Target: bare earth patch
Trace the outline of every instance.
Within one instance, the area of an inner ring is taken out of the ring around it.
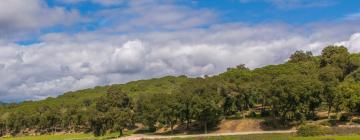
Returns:
[[[260,124],[262,120],[254,119],[240,119],[238,120],[223,120],[219,126],[219,129],[214,132],[215,133],[224,133],[237,132],[241,132],[258,131],[262,131],[261,127],[260,129],[261,124]]]

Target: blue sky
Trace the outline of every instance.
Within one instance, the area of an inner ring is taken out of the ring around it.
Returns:
[[[256,68],[271,64],[277,64],[285,62],[292,53],[297,50],[311,51],[316,55],[320,54],[321,50],[328,45],[345,45],[351,52],[356,53],[360,51],[360,1],[356,0],[188,0],[171,1],[167,0],[49,0],[3,0],[0,4],[0,78],[0,101],[15,102],[26,100],[38,100],[59,95],[65,92],[98,86],[171,75],[182,75],[193,76],[213,75],[223,72],[229,67],[244,64],[250,68]]]
[[[234,23],[254,24],[275,23],[284,23],[294,25],[304,25],[316,22],[335,22],[345,20],[351,18],[350,16],[360,13],[360,1],[356,0],[319,0],[317,1],[311,0],[239,0],[176,0],[172,1],[154,2],[155,3],[166,3],[178,6],[211,11],[214,17],[210,22],[193,27],[200,28],[206,28],[213,24]],[[42,32],[38,35],[54,32],[60,32],[72,34],[74,33],[88,31],[95,31],[99,29],[108,27],[118,23],[117,19],[109,18],[105,16],[93,16],[101,12],[106,10],[121,9],[125,9],[129,8],[129,1],[106,0],[109,4],[99,2],[95,2],[92,0],[67,0],[63,1],[57,0],[49,0],[44,1],[48,7],[53,8],[59,7],[63,8],[67,11],[77,11],[81,16],[86,17],[88,21],[77,21],[71,25],[64,26],[56,24],[45,28],[36,29]],[[33,36],[25,38],[19,39],[16,42],[24,45],[38,43],[38,36]],[[138,32],[156,31],[160,28],[154,28],[150,29],[144,28],[135,31]],[[112,32],[114,33],[123,34],[133,30],[124,31]],[[129,15],[121,20],[128,20],[133,17]]]

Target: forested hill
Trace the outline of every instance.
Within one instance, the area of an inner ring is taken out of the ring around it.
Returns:
[[[136,123],[141,123],[150,130],[155,130],[161,127],[168,127],[172,129],[175,124],[186,124],[187,128],[191,125],[206,129],[216,127],[222,118],[257,109],[261,106],[261,116],[270,116],[286,124],[308,120],[318,119],[316,112],[320,110],[328,112],[330,118],[331,113],[347,112],[355,114],[360,113],[360,53],[350,54],[346,48],[341,46],[327,46],[320,56],[313,56],[311,52],[297,51],[292,54],[288,62],[277,65],[271,65],[251,70],[244,65],[239,65],[234,68],[230,68],[225,72],[215,76],[199,78],[189,78],[185,76],[167,76],[167,77],[136,81],[125,84],[112,85],[81,90],[73,92],[69,92],[55,98],[49,98],[39,101],[27,101],[17,104],[11,104],[0,107],[0,136],[7,134],[18,135],[16,134],[63,132],[93,132],[97,135],[101,135],[108,131],[121,131],[126,128],[130,128]]]
[[[167,77],[148,79],[150,80],[143,80],[135,81],[124,84],[117,84],[106,86],[98,86],[93,88],[70,92],[65,93],[55,98],[49,97],[47,99],[36,101],[26,101],[16,104],[15,103],[11,104],[7,104],[6,110],[4,107],[1,111],[9,111],[9,112],[18,110],[21,111],[35,111],[39,108],[44,106],[57,108],[62,107],[72,107],[89,106],[93,105],[97,98],[103,96],[110,87],[118,87],[122,89],[131,96],[135,97],[142,93],[146,94],[161,93],[171,93],[172,90],[180,86],[183,82],[187,80],[187,76],[177,76],[179,77],[171,76],[165,76]],[[0,113],[6,114],[7,113],[1,112]]]

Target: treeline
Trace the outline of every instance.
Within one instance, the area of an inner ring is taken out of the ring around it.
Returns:
[[[175,126],[183,125],[188,129],[201,129],[206,133],[209,129],[216,127],[223,118],[237,116],[256,115],[255,111],[259,111],[261,116],[268,117],[284,125],[318,119],[317,112],[326,111],[329,119],[337,119],[340,113],[356,114],[360,113],[360,58],[360,54],[350,54],[344,46],[329,46],[324,48],[320,56],[312,56],[312,52],[296,51],[285,64],[272,65],[252,70],[243,65],[228,69],[227,72],[215,76],[198,78],[187,78],[183,76],[178,79],[170,79],[166,82],[152,82],[150,86],[110,86],[106,88],[106,94],[93,100],[85,100],[80,104],[64,104],[57,106],[49,106],[43,105],[27,110],[16,110],[16,106],[8,105],[0,109],[1,114],[0,123],[0,135],[10,134],[15,135],[19,134],[67,132],[92,132],[96,135],[102,135],[110,131],[116,131],[122,134],[125,129],[131,129],[140,123],[150,131],[155,131],[164,126],[172,131]],[[131,94],[134,92],[142,94]]]

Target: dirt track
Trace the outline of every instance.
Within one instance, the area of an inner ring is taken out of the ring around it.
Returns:
[[[146,135],[142,134],[134,135],[129,136],[115,139],[113,140],[133,140],[150,139],[164,139],[179,138],[183,138],[198,137],[202,137],[219,136],[223,136],[240,135],[257,134],[263,134],[280,133],[289,133],[296,132],[296,130],[285,130],[283,131],[261,131],[243,132],[223,133],[205,134],[184,135],[175,135],[171,136],[157,135]]]

